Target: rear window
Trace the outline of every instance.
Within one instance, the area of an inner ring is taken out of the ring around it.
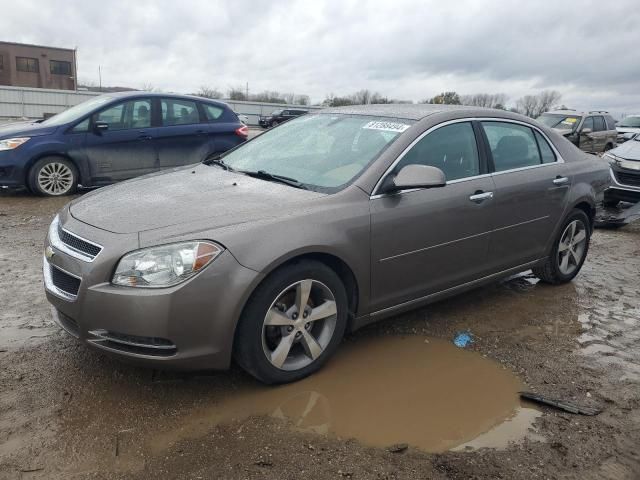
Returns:
[[[223,115],[224,109],[220,107],[210,104],[205,103],[201,105],[203,105],[206,117],[208,121],[213,121],[217,120]]]
[[[169,126],[195,124],[200,123],[199,112],[198,113],[197,103],[194,101],[178,99],[161,99],[162,122],[163,126]]]

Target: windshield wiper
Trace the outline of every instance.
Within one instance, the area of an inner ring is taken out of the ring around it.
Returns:
[[[221,155],[217,155],[217,156],[210,157],[204,160],[202,163],[206,165],[216,165],[221,167],[228,171],[235,171],[233,168],[228,165],[222,160]]]
[[[247,175],[265,180],[280,182],[293,187],[308,190],[309,188],[299,181],[293,178],[285,176],[270,173],[264,170],[252,171],[240,170],[239,172]]]

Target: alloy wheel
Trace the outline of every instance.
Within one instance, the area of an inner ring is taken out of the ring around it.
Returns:
[[[52,162],[44,165],[38,173],[37,180],[38,184],[42,191],[50,195],[64,195],[72,189],[73,185],[73,173],[67,165],[57,162]]]
[[[565,275],[571,275],[579,266],[585,254],[586,249],[587,233],[585,224],[580,220],[574,220],[567,225],[561,237],[558,248],[558,264],[560,272]]]
[[[328,346],[333,336],[337,320],[337,305],[334,295],[328,287],[317,280],[305,279],[292,284],[281,292],[268,310],[263,322],[262,337],[263,352],[271,364],[278,369],[291,371],[302,369],[316,360]]]

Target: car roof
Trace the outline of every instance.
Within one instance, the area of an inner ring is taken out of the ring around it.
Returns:
[[[564,109],[560,110],[554,110],[543,113],[550,114],[558,114],[571,116],[571,115],[575,116],[596,115],[611,115],[606,111],[599,111],[595,110],[589,111],[581,111],[573,110]]]
[[[134,90],[132,91],[127,91],[110,93],[103,95],[115,99],[133,97],[152,97],[173,98],[193,100],[215,104],[219,106],[229,108],[227,104],[221,101],[193,95],[188,95],[171,93],[161,92],[151,92]]]
[[[479,116],[502,117],[511,118],[512,114],[503,110],[497,109],[456,105],[432,104],[372,104],[368,105],[361,105],[327,108],[317,111],[320,113],[334,113],[358,115],[368,115],[381,117],[398,118],[402,118],[412,120],[420,120],[424,118],[435,114],[449,112],[463,112],[471,116]]]

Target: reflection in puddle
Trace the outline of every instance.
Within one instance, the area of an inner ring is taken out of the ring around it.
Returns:
[[[233,393],[214,406],[199,411],[184,419],[179,430],[156,435],[150,448],[157,453],[180,439],[201,437],[215,424],[244,419],[252,415],[267,415],[288,421],[294,428],[307,432],[336,435],[341,438],[354,438],[367,445],[382,447],[397,443],[405,443],[429,452],[443,451],[470,441],[486,432],[486,439],[478,438],[482,446],[504,447],[508,442],[522,439],[539,413],[532,409],[520,407],[517,392],[522,389],[521,381],[510,372],[494,362],[441,340],[410,336],[363,339],[351,344],[344,344],[333,361],[317,374],[297,383],[276,387],[251,386]],[[512,417],[503,429],[493,428]]]

